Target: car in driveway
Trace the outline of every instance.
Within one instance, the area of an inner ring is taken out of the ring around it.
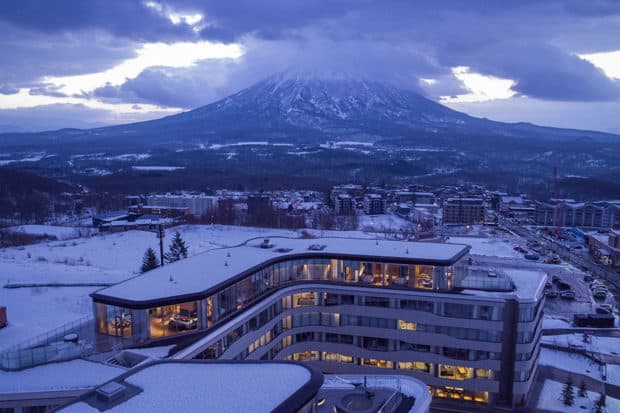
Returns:
[[[562,299],[573,300],[575,299],[576,295],[574,291],[565,291],[559,294]]]

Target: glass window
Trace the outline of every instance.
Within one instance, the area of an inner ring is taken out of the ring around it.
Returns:
[[[193,301],[185,303],[153,308],[148,310],[150,333],[150,338],[156,338],[179,334],[192,331],[197,329],[199,324],[198,311],[198,301]]]
[[[440,364],[438,372],[438,377],[448,379],[458,380],[462,380],[469,379],[474,377],[474,369],[470,367],[456,366]]]
[[[419,371],[429,373],[432,371],[432,363],[419,362],[415,361],[410,361],[412,362],[400,362],[398,363],[398,367],[399,369]]]
[[[417,329],[417,324],[413,322],[408,322],[403,320],[399,320],[399,329],[403,330],[407,330],[414,331]]]

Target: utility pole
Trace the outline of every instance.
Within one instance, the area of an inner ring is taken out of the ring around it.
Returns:
[[[163,239],[165,235],[164,230],[163,224],[159,224],[158,228],[157,237],[158,239],[159,237],[160,253],[160,260],[161,266],[164,266],[164,260],[163,243]]]

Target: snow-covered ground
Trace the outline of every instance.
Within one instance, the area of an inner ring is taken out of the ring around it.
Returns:
[[[513,249],[514,243],[512,239],[504,237],[503,238],[495,237],[491,238],[469,237],[462,237],[450,236],[446,242],[466,244],[472,246],[470,253],[474,255],[492,256],[514,258],[522,258],[523,255]]]
[[[77,320],[92,313],[92,304],[89,294],[99,288],[93,287],[53,288],[48,287],[14,289],[0,288],[0,305],[7,307],[7,315],[9,322],[6,328],[0,329],[0,350],[25,341],[38,335],[48,332],[69,322]]]
[[[183,169],[186,167],[172,166],[132,166],[133,171],[134,170],[143,171],[174,171]]]
[[[561,329],[572,328],[570,321],[563,318],[559,318],[545,315],[543,319],[543,323],[542,325],[543,329]]]
[[[537,405],[538,409],[554,412],[563,413],[586,412],[592,412],[595,404],[600,396],[598,393],[586,390],[586,397],[579,397],[578,383],[573,387],[574,393],[574,402],[572,406],[568,406],[563,403],[562,391],[565,384],[549,380],[545,380]],[[620,412],[620,400],[606,397],[606,412]]]
[[[602,380],[602,366],[589,358],[579,354],[554,350],[542,347],[539,359],[539,364],[544,365],[551,366],[557,369],[572,372],[577,372],[597,380]]]
[[[541,342],[564,348],[582,349],[592,353],[611,355],[616,355],[620,354],[620,340],[616,337],[608,337],[588,336],[589,342],[585,343],[583,334],[562,334],[564,335],[543,336]]]
[[[83,228],[63,226],[45,225],[20,225],[7,228],[8,232],[17,232],[35,235],[44,235],[55,236],[57,239],[62,240],[81,237],[96,233],[95,228]]]
[[[358,215],[358,228],[365,231],[382,233],[387,232],[399,233],[402,228],[411,230],[415,228],[415,224],[396,215],[392,214],[384,214],[380,215]]]

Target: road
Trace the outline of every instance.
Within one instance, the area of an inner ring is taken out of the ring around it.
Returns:
[[[545,237],[538,234],[528,228],[515,224],[506,219],[500,219],[500,226],[507,230],[527,239],[543,241],[547,247],[565,261],[582,270],[597,277],[598,278],[605,281],[614,299],[616,307],[620,308],[620,274],[594,261],[587,251],[581,250],[572,250],[568,247],[549,237]]]

